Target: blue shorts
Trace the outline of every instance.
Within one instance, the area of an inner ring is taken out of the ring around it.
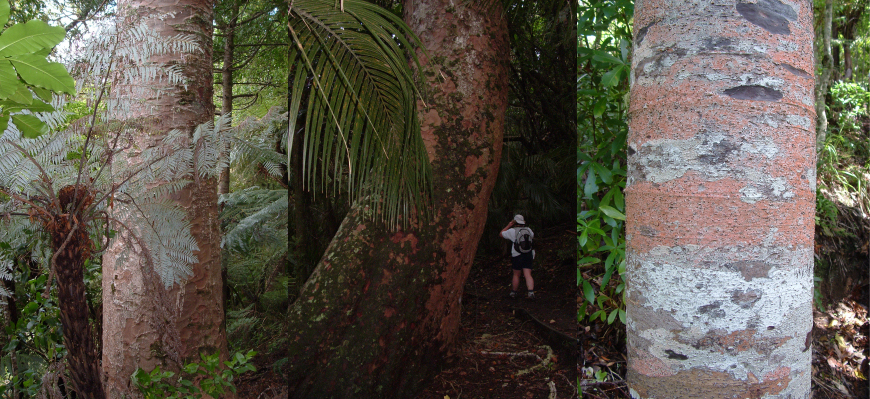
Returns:
[[[511,260],[512,262],[512,270],[532,269],[533,259],[531,251],[527,253],[522,253],[517,256],[512,256]]]

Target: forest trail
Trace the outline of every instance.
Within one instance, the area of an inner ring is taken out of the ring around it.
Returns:
[[[419,398],[424,399],[492,398],[519,399],[558,398],[576,398],[576,349],[571,346],[576,336],[576,293],[570,282],[575,279],[576,268],[573,259],[564,260],[558,255],[576,251],[576,237],[569,232],[535,240],[536,256],[533,272],[537,299],[533,301],[526,299],[525,281],[521,281],[518,299],[509,299],[511,276],[510,260],[505,256],[476,259],[465,285],[460,332],[452,354],[441,371]]]

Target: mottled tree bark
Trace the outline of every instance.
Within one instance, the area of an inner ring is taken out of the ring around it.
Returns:
[[[453,343],[458,329],[462,291],[486,220],[487,203],[496,178],[500,156],[508,86],[509,50],[503,14],[497,2],[489,9],[472,2],[452,2],[445,0],[406,1],[405,21],[418,34],[429,53],[428,64],[420,74],[426,107],[418,106],[423,138],[434,170],[434,207],[429,221],[393,232],[374,220],[373,210],[354,205],[309,281],[290,311],[290,330],[297,332],[290,345],[290,390],[294,398],[412,398],[427,384]]]
[[[178,369],[180,363],[199,360],[199,354],[221,351],[225,359],[227,352],[222,296],[220,250],[220,229],[218,219],[216,179],[199,179],[170,198],[186,210],[191,223],[191,232],[200,250],[194,252],[199,262],[191,266],[194,274],[186,281],[167,290],[143,257],[133,254],[124,262],[118,262],[118,254],[126,243],[123,230],[104,256],[103,269],[104,342],[103,361],[108,396],[114,398],[141,396],[131,385],[131,375],[138,366],[149,371],[159,364],[164,369]],[[155,143],[172,128],[192,133],[196,126],[213,118],[211,37],[213,4],[211,0],[185,0],[169,2],[158,0],[119,2],[119,9],[125,12],[129,9],[149,18],[149,26],[163,36],[174,36],[180,31],[194,34],[200,41],[201,52],[190,54],[168,54],[152,60],[166,65],[179,64],[187,81],[187,87],[151,82],[147,83],[162,90],[161,95],[144,99],[129,115],[141,129],[137,134],[143,143]],[[161,20],[152,17],[174,11],[174,17]]]
[[[643,1],[636,2],[629,136],[629,173],[626,194],[627,222],[627,288],[628,384],[634,398],[806,398],[810,397],[815,173],[815,124],[811,3],[804,1]]]
[[[222,101],[221,116],[231,115],[233,110],[233,72],[236,28],[238,23],[237,19],[239,14],[239,2],[233,2],[231,9],[231,13],[227,19],[226,26],[223,27],[225,36],[223,59],[223,65],[221,69],[222,85]],[[228,194],[230,186],[230,168],[226,167],[221,172],[219,179],[218,190],[218,194]]]

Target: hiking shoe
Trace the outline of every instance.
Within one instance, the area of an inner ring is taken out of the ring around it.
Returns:
[[[517,293],[516,291],[512,291],[508,296],[509,299],[516,299],[517,297]]]
[[[527,295],[527,299],[530,300],[534,301],[536,298],[535,293],[530,291]]]

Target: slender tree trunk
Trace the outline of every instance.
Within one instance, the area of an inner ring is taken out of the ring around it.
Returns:
[[[629,172],[626,192],[627,224],[627,287],[628,385],[634,398],[806,398],[810,397],[815,176],[812,30],[812,6],[810,2],[746,1],[728,2],[666,0],[653,3],[637,2],[634,19],[636,26],[650,26],[643,34],[636,34],[630,107]]]
[[[238,23],[237,19],[239,14],[239,2],[233,2],[230,14],[227,19],[227,23],[224,31],[225,37],[223,59],[223,65],[221,70],[222,82],[222,103],[221,116],[231,115],[233,110],[233,69],[235,45],[235,31]],[[218,188],[218,194],[225,194],[229,193],[230,181],[230,168],[226,167],[221,172]]]
[[[826,97],[833,69],[834,69],[832,53],[831,54],[833,0],[826,0],[823,21],[821,60],[821,72],[816,85],[816,112],[817,116],[816,149],[817,153],[821,151],[824,145],[828,128],[826,109]]]
[[[172,196],[171,200],[187,210],[191,223],[191,232],[200,250],[194,252],[198,260],[192,267],[192,276],[180,285],[166,289],[145,260],[133,253],[122,263],[117,256],[125,243],[123,239],[117,239],[104,256],[103,273],[104,335],[103,368],[105,372],[107,393],[110,398],[141,397],[131,385],[131,376],[137,367],[150,371],[158,364],[164,369],[176,370],[185,362],[199,360],[199,353],[221,352],[226,359],[227,350],[222,295],[220,257],[220,231],[217,213],[217,182],[214,178],[198,180]],[[143,108],[135,108],[131,115],[144,129],[138,134],[143,142],[155,142],[173,128],[192,133],[196,125],[213,119],[211,38],[213,4],[211,0],[181,0],[169,4],[159,1],[140,0],[119,3],[121,12],[131,10],[148,16],[150,27],[164,36],[173,36],[182,31],[193,34],[199,39],[201,52],[190,54],[171,54],[151,60],[165,65],[178,64],[187,80],[186,86],[165,84],[160,95],[145,100]],[[153,16],[174,12],[174,17],[161,20]]]
[[[488,201],[497,175],[507,101],[509,54],[506,27],[498,1],[486,9],[475,2],[452,2],[448,0],[406,1],[405,20],[420,37],[429,54],[428,64],[419,75],[427,80],[421,85],[426,106],[419,105],[422,133],[433,168],[435,206],[430,220],[395,232],[374,221],[371,209],[353,206],[290,313],[290,330],[298,333],[290,342],[290,373],[288,378],[293,398],[412,398],[427,384],[454,341],[459,324],[460,298],[485,221]]]

